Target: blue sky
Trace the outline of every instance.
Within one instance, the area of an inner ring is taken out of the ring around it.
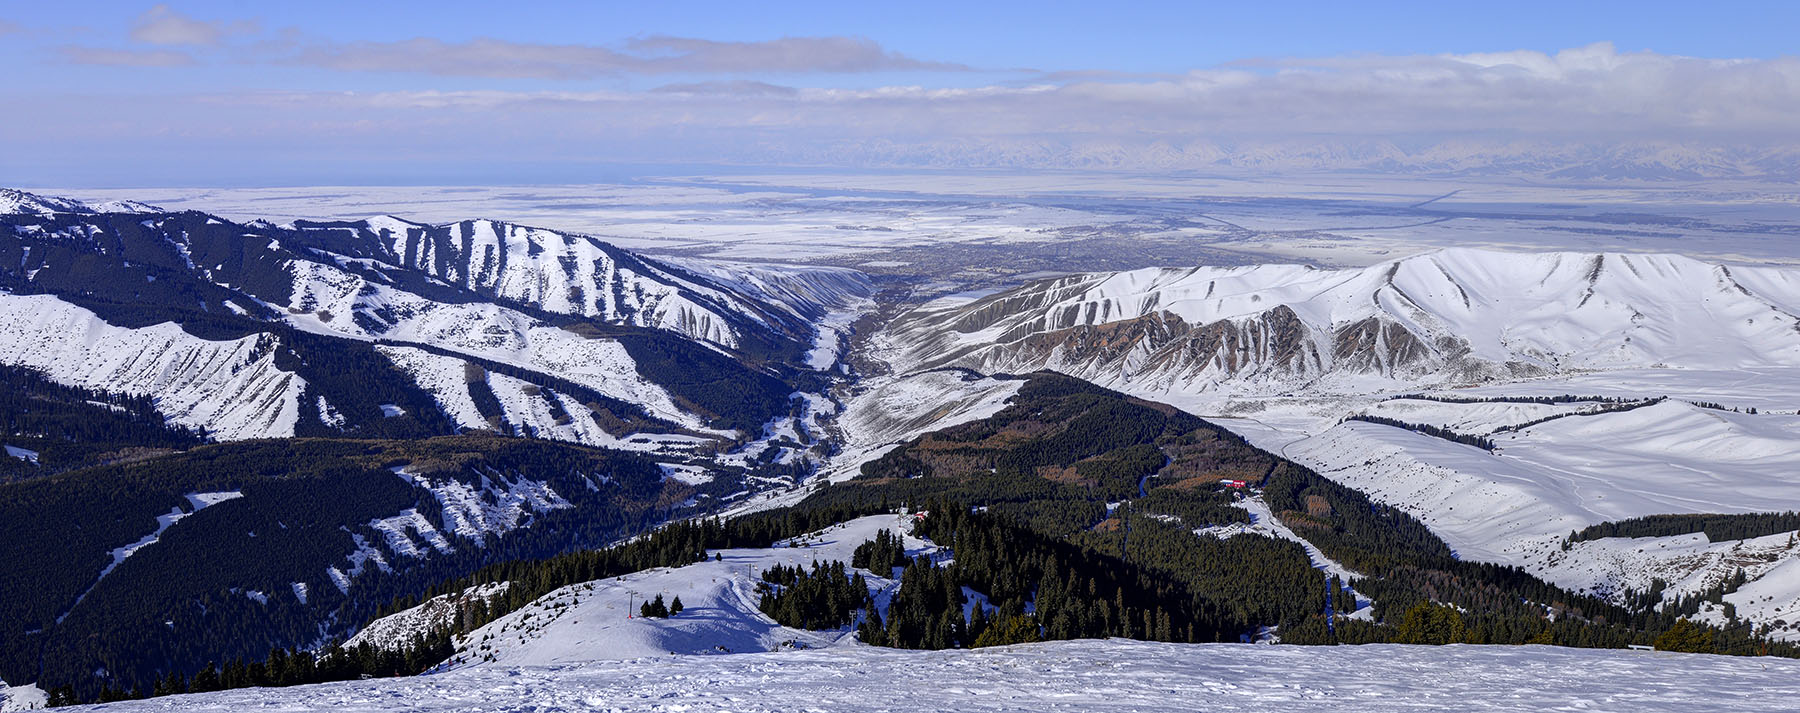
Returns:
[[[0,118],[0,184],[190,182],[229,174],[228,182],[314,180],[404,165],[431,165],[414,173],[469,172],[469,164],[569,167],[643,162],[848,166],[909,165],[1020,168],[1113,161],[1118,169],[1167,169],[1169,146],[1193,163],[1255,145],[1398,146],[1411,153],[1450,142],[1581,144],[1602,137],[1715,145],[1767,144],[1792,138],[1779,118],[1800,105],[1800,70],[1795,59],[1800,2],[1598,2],[1418,3],[1275,2],[1067,3],[631,3],[357,2],[0,2],[0,62],[11,68],[0,95],[15,110]]]

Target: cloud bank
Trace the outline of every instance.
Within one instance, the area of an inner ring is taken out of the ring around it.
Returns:
[[[473,161],[621,161],[981,168],[1100,168],[1124,170],[1360,170],[1450,173],[1484,172],[1567,177],[1800,177],[1800,58],[1718,59],[1619,51],[1606,42],[1561,51],[1256,59],[1173,74],[1122,73],[1096,69],[994,71],[909,56],[860,37],[796,37],[737,42],[668,36],[639,37],[611,45],[529,43],[489,38],[455,42],[432,38],[346,43],[291,35],[272,42],[252,23],[204,22],[158,6],[136,19],[133,48],[60,47],[66,61],[99,65],[175,67],[195,63],[281,65],[346,77],[371,73],[413,78],[414,89],[366,92],[263,90],[134,96],[134,121],[112,119],[117,97],[58,96],[0,120],[6,135],[87,147],[146,145],[233,157],[338,157],[347,162],[435,161],[449,154]],[[923,83],[833,88],[834,76],[871,75]],[[654,88],[595,90],[593,79],[648,78]],[[783,79],[811,75],[803,88]],[[530,91],[505,89],[527,79]],[[0,138],[0,148],[27,143]]]
[[[455,43],[425,37],[401,41],[315,45],[284,62],[345,71],[405,72],[447,76],[573,80],[626,75],[789,73],[859,73],[889,71],[965,71],[970,68],[950,63],[920,61],[885,49],[869,39],[844,37],[790,37],[758,42],[720,42],[690,38],[660,36],[631,40],[622,51],[600,46],[523,43],[487,38]]]

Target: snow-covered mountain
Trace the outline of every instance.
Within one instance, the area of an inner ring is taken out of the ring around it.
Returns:
[[[1152,269],[1052,278],[973,301],[939,300],[901,318],[892,328],[893,362],[903,372],[956,365],[986,372],[1019,372],[1049,368],[1136,392],[1355,393],[1417,385],[1455,385],[1601,369],[1661,366],[1709,368],[1800,364],[1800,270],[1718,266],[1674,255],[1549,253],[1521,254],[1454,248],[1355,269],[1326,270],[1294,265],[1263,265],[1239,268]]]
[[[153,213],[163,211],[158,207],[134,201],[108,201],[92,204],[65,197],[47,196],[9,188],[0,188],[0,214],[21,214],[48,215],[58,213]]]
[[[668,331],[733,349],[748,348],[750,342],[811,339],[811,321],[869,290],[861,273],[823,268],[756,268],[700,261],[677,263],[652,260],[584,236],[481,219],[430,226],[384,216],[350,223],[297,222],[289,227],[305,236],[313,255],[327,259],[295,273],[294,294],[323,310],[330,303],[346,315],[364,314],[379,324],[387,309],[402,309],[375,295],[361,295],[369,283],[345,278],[350,269],[376,282],[400,282],[408,276],[425,276],[435,285],[450,286],[495,300],[564,315]]]
[[[190,334],[171,322],[133,329],[109,324],[92,312],[49,295],[19,295],[0,293],[0,310],[11,317],[0,321],[0,362],[35,368],[59,383],[124,393],[154,395],[164,416],[174,424],[205,429],[220,439],[240,439],[292,434],[299,415],[299,402],[307,384],[304,378],[277,365],[273,337],[262,333],[229,340],[208,340]]]
[[[932,369],[955,366],[992,374],[1051,369],[1203,414],[1238,416],[1219,420],[1252,441],[1417,517],[1467,559],[1518,566],[1559,585],[1617,599],[1665,582],[1665,601],[1696,596],[1741,574],[1750,582],[1699,617],[1720,624],[1722,604],[1779,639],[1800,637],[1791,625],[1800,609],[1800,555],[1785,534],[1714,543],[1699,535],[1562,543],[1570,531],[1649,515],[1772,512],[1800,508],[1792,493],[1800,377],[1800,269],[1714,265],[1675,255],[1550,253],[1526,254],[1458,249],[1421,254],[1354,270],[1275,265],[1234,268],[1153,269],[1060,277],[977,299],[943,299],[901,316],[880,339],[901,381],[943,374]],[[1493,440],[1488,450],[1388,425],[1342,419],[1363,414]],[[939,413],[979,401],[944,388]],[[1596,394],[1615,401],[1531,402],[1560,394]],[[880,434],[871,421],[845,418],[844,427]],[[1422,389],[1444,400],[1385,399]],[[866,410],[854,397],[846,414]]]
[[[20,319],[8,322],[0,359],[37,368],[66,383],[155,397],[170,420],[225,438],[378,433],[416,422],[412,436],[483,427],[598,445],[621,445],[645,431],[689,430],[701,436],[755,441],[789,413],[788,399],[806,373],[835,365],[843,315],[863,309],[871,286],[863,274],[843,269],[758,267],[690,260],[674,263],[649,259],[584,236],[481,220],[427,226],[387,216],[354,222],[235,223],[204,214],[159,212],[149,206],[99,206],[11,191],[0,222],[0,299]]]

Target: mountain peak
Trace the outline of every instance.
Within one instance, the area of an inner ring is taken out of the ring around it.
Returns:
[[[151,213],[164,212],[162,208],[135,201],[107,201],[91,204],[72,198],[42,195],[16,189],[0,188],[0,214],[16,214],[47,215],[59,213]]]
[[[67,198],[40,195],[16,189],[0,188],[0,214],[25,214],[46,215],[56,213],[91,213],[96,212],[93,208],[78,200]]]

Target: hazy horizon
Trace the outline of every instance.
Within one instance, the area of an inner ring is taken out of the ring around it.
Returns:
[[[201,1],[165,4],[105,2],[73,7],[19,3],[0,8],[0,56],[18,70],[1,92],[0,185],[77,187],[583,183],[650,171],[816,170],[1105,171],[1144,174],[1346,171],[1443,176],[1518,176],[1570,181],[1747,179],[1790,181],[1800,176],[1800,66],[1784,30],[1800,23],[1800,5],[1749,2],[1695,7],[1680,3],[1526,3],[1486,9],[1405,5],[1350,9],[1312,1],[1258,9],[1157,3],[1120,8],[1043,8],[1031,5],[844,7],[815,3],[751,9],[721,4],[660,8],[530,6],[498,12],[478,4],[310,4],[304,9]]]

